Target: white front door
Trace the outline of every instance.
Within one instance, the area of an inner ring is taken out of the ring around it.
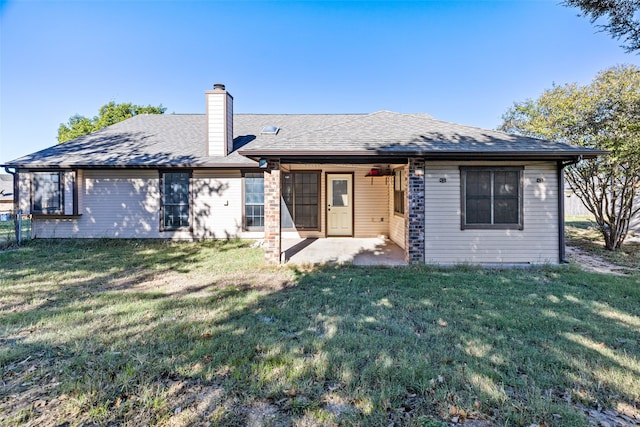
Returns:
[[[327,174],[327,236],[353,236],[353,231],[353,174]]]

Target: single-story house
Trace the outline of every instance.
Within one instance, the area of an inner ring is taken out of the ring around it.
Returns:
[[[559,263],[564,259],[563,168],[570,163],[600,155],[601,151],[445,122],[424,114],[402,114],[383,110],[368,114],[234,114],[232,97],[220,83],[206,93],[206,114],[139,115],[93,133],[8,162],[5,166],[18,179],[16,202],[24,213],[31,213],[34,238],[143,238],[198,239],[240,238],[263,239],[266,261],[277,263],[281,261],[282,238],[374,237],[384,235],[403,249],[407,262],[443,264],[468,263]]]
[[[14,199],[13,194],[13,177],[9,174],[0,174],[0,214],[8,214],[12,212]]]

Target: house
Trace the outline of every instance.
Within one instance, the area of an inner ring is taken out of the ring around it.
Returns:
[[[5,166],[18,177],[18,206],[33,217],[32,232],[34,238],[134,238],[211,239],[236,237],[263,239],[266,260],[277,264],[281,260],[282,238],[375,237],[383,234],[403,249],[407,262],[444,264],[467,263],[558,263],[564,259],[563,191],[563,168],[570,163],[603,154],[595,150],[445,122],[424,114],[403,114],[387,111],[364,114],[233,114],[233,98],[223,85],[217,84],[206,92],[206,114],[139,115],[94,133],[8,162]]]
[[[0,174],[0,215],[5,214],[5,216],[13,211],[13,177],[9,174]]]

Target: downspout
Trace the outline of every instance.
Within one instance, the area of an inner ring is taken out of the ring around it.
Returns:
[[[559,238],[558,242],[559,246],[559,264],[568,263],[568,260],[566,259],[565,224],[564,183],[564,168],[577,163],[583,158],[580,155],[577,159],[568,162],[558,161],[557,165],[558,199],[558,228]]]

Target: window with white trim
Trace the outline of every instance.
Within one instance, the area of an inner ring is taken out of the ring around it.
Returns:
[[[175,230],[189,228],[190,224],[190,172],[161,172],[161,230]]]
[[[31,212],[35,214],[61,214],[63,211],[63,185],[62,174],[59,172],[32,172],[32,201]]]
[[[399,215],[403,215],[405,208],[404,209],[405,203],[404,201],[405,197],[405,190],[406,186],[405,181],[405,173],[403,169],[398,169],[394,171],[394,213]]]
[[[261,173],[244,173],[244,213],[245,229],[251,231],[260,231],[264,230],[264,173],[260,172]]]
[[[461,225],[462,229],[523,229],[523,210],[522,187],[523,167],[461,167],[462,220]]]

